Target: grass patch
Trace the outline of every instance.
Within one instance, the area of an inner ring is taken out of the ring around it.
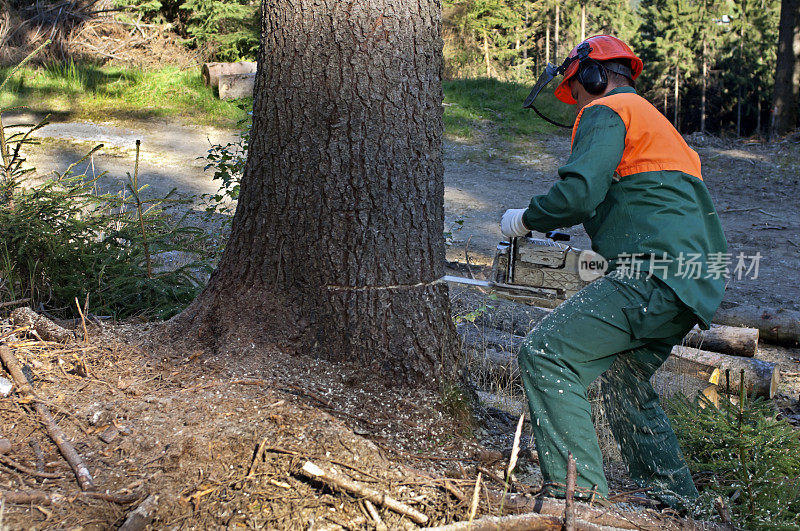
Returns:
[[[198,69],[182,70],[175,67],[152,69],[139,69],[79,63],[70,60],[38,66],[28,66],[18,70],[0,94],[0,108],[24,107],[34,112],[53,115],[59,120],[94,119],[140,119],[178,117],[198,124],[232,127],[247,117],[247,113],[252,107],[252,98],[232,102],[219,100],[212,89],[203,85]],[[507,141],[527,140],[531,135],[556,132],[560,129],[545,122],[532,111],[521,107],[531,85],[478,78],[444,81],[444,125],[447,136],[463,140],[472,141],[498,136]],[[556,101],[551,90],[546,89],[537,101],[541,111],[569,124],[573,119],[572,108]],[[0,79],[4,79],[12,69],[0,67]]]
[[[68,119],[93,119],[113,117],[120,119],[144,119],[156,117],[180,117],[199,124],[232,127],[247,116],[247,112],[252,106],[252,100],[248,98],[237,102],[220,101],[212,89],[203,85],[198,69],[186,70],[170,67],[147,70],[76,63],[71,60],[42,66],[31,66],[20,69],[10,80],[0,95],[0,108],[25,107],[34,112],[49,113]],[[0,80],[7,76],[12,68],[0,68]]]
[[[534,135],[557,132],[562,130],[546,122],[536,115],[534,111],[522,108],[522,103],[530,92],[532,85],[501,81],[485,78],[444,81],[444,119],[445,133],[449,136],[466,140],[474,140],[483,135],[497,135],[506,141],[518,141],[525,140]],[[571,123],[574,119],[573,108],[557,101],[553,95],[554,86],[545,89],[537,100],[537,107],[547,115],[565,123]]]

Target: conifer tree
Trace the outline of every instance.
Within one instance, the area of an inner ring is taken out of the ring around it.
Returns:
[[[681,83],[695,74],[697,70],[694,47],[694,25],[695,19],[694,6],[692,0],[643,0],[640,5],[642,24],[636,44],[645,65],[645,79],[659,92],[663,90],[671,91],[673,110],[672,120],[676,128],[680,128],[680,93]]]

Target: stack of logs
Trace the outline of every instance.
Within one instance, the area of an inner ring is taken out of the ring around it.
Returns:
[[[776,364],[755,358],[758,352],[759,332],[758,328],[747,328],[713,324],[709,330],[693,329],[684,339],[683,345],[675,346],[656,379],[663,378],[671,373],[686,375],[693,379],[685,381],[684,394],[690,397],[699,393],[718,406],[720,395],[738,394],[742,386],[749,396],[773,398],[779,385],[780,372]]]
[[[670,396],[679,392],[692,399],[701,395],[718,407],[720,398],[726,395],[739,395],[741,384],[749,396],[771,398],[775,395],[781,373],[776,364],[756,358],[759,346],[759,329],[714,324],[708,331],[696,327],[685,336],[682,344],[673,348],[670,356],[653,378],[654,388],[663,396]],[[459,324],[459,331],[470,358],[471,373],[480,387],[503,387],[520,384],[516,357],[524,335],[550,310],[502,301],[493,301],[494,311],[481,316],[473,323]],[[496,396],[480,393],[483,398],[489,398],[491,405],[518,414],[523,406],[507,400],[498,400]]]
[[[229,100],[253,96],[257,63],[248,61],[242,61],[233,63],[226,63],[216,62],[203,64],[201,68],[201,74],[204,84],[213,88],[217,88],[220,99]]]

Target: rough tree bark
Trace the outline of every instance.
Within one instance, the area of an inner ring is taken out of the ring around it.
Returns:
[[[795,71],[798,67],[796,53],[794,49],[795,36],[800,24],[800,0],[782,0],[779,27],[777,58],[773,96],[772,115],[770,135],[783,135],[790,131],[797,125],[798,115],[798,105],[795,82]]]
[[[367,374],[382,374],[390,382],[426,382],[432,386],[456,365],[457,345],[443,273],[444,184],[441,151],[442,129],[442,72],[441,7],[435,0],[269,0],[262,3],[262,39],[256,83],[251,144],[229,242],[206,290],[169,325],[173,334],[191,334],[212,345],[233,341],[273,344],[322,358],[359,363]]]

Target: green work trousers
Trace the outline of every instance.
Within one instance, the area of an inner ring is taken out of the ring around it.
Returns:
[[[655,277],[628,278],[613,272],[591,284],[559,306],[527,336],[519,353],[519,364],[530,409],[533,431],[544,481],[552,495],[562,496],[569,451],[574,456],[578,472],[577,487],[584,492],[594,489],[600,496],[608,493],[601,452],[593,424],[586,388],[602,374],[601,391],[609,424],[633,480],[643,487],[653,487],[651,494],[669,506],[680,508],[697,498],[698,494],[679,447],[677,439],[648,379],[698,320],[665,284]]]

